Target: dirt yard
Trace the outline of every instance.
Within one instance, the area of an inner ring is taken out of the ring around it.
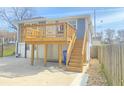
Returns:
[[[48,63],[46,67],[44,67],[43,62],[43,60],[38,62],[39,63],[35,62],[34,66],[31,66],[30,63],[30,59],[20,58],[10,57],[6,57],[4,58],[0,58],[0,85],[43,85],[47,86],[54,85],[52,86],[65,85],[70,85],[77,75],[79,75],[79,73],[68,72],[63,70],[65,68],[60,68],[58,67],[58,63],[48,62]]]
[[[87,72],[89,76],[88,80],[88,84],[86,85],[91,86],[107,86],[107,84],[108,86],[107,81],[105,77],[103,71],[102,73],[101,65],[100,65],[98,60],[96,59],[92,59],[89,66],[88,72]]]

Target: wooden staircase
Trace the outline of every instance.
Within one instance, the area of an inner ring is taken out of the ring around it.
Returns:
[[[82,72],[82,52],[83,40],[77,40],[76,38],[75,42],[71,55],[68,66],[67,67],[67,71],[78,72]]]

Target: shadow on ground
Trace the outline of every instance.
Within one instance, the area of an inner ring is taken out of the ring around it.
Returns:
[[[39,61],[34,63],[36,64],[32,65],[34,66],[30,65],[30,59],[26,58],[28,59],[23,58],[7,57],[3,57],[5,58],[0,58],[0,77],[13,78],[17,77],[30,76],[35,75],[41,72],[47,71],[53,73],[59,72],[62,73],[67,74],[71,74],[73,73],[64,71],[65,67],[64,64],[61,68],[57,65],[59,64],[54,62],[49,62],[48,61],[47,66],[44,66],[43,62],[43,58],[42,60],[37,60]]]

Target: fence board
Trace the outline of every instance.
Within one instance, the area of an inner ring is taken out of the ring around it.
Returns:
[[[124,81],[124,44],[120,43],[118,44],[112,44],[106,45],[102,45],[98,47],[98,58],[101,64],[103,64],[105,73],[107,77],[109,82],[111,82],[112,85],[124,85],[124,82],[121,81]]]

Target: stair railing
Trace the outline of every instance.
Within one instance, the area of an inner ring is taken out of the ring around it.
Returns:
[[[74,45],[76,38],[76,29],[71,26],[68,24],[67,25],[67,37],[69,37],[69,39],[71,35],[71,38],[67,51],[66,62],[66,66],[68,66],[71,55]]]
[[[83,43],[82,50],[82,65],[83,67],[83,63],[86,62],[86,53],[88,40],[87,37],[88,39],[88,31],[85,31]]]

